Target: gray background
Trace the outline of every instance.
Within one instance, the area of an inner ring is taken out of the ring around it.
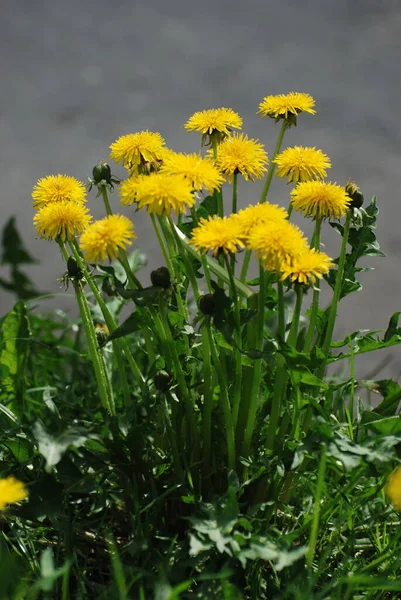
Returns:
[[[63,265],[56,246],[34,238],[30,192],[37,178],[53,173],[69,173],[84,181],[97,161],[108,157],[108,146],[117,136],[147,128],[160,132],[174,150],[196,151],[199,143],[197,135],[186,133],[182,125],[195,110],[229,105],[244,117],[244,131],[261,139],[272,153],[278,129],[271,120],[256,117],[257,104],[265,95],[295,91],[309,92],[317,99],[317,116],[301,115],[298,128],[289,131],[284,144],[316,145],[329,154],[333,163],[329,179],[343,184],[349,176],[358,182],[368,198],[377,193],[381,211],[378,234],[387,259],[370,259],[377,271],[360,276],[365,288],[341,303],[338,335],[357,328],[385,329],[390,314],[401,309],[400,242],[400,201],[401,141],[400,96],[401,0],[201,0],[140,1],[16,0],[11,3],[0,2],[0,157],[1,223],[14,213],[27,245],[42,264],[29,270],[40,287],[56,292]],[[161,261],[148,218],[143,214],[134,216],[140,244],[154,265]],[[366,358],[361,368],[365,371],[376,367],[383,358],[393,361],[384,370],[398,377],[401,370],[399,350]],[[287,205],[289,188],[276,180],[269,199]],[[241,205],[256,201],[258,189],[253,184],[241,186]],[[328,250],[337,256],[339,240],[327,225],[324,235]],[[1,313],[12,304],[12,297],[2,294]],[[103,214],[92,194],[89,204],[96,215]],[[69,307],[69,297],[58,297],[56,306]]]

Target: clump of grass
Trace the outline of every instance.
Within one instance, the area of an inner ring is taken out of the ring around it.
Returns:
[[[64,175],[43,177],[33,189],[36,234],[57,244],[66,267],[60,283],[76,297],[80,317],[73,321],[59,309],[43,315],[40,296],[28,301],[24,285],[7,283],[21,299],[2,320],[0,414],[0,507],[2,511],[0,596],[6,598],[139,598],[310,599],[399,598],[400,480],[398,462],[401,428],[398,411],[401,387],[393,380],[363,381],[355,373],[355,356],[400,344],[399,312],[392,316],[385,332],[356,331],[337,342],[333,337],[338,304],[362,286],[357,279],[361,257],[384,256],[374,235],[378,210],[375,196],[367,205],[356,183],[333,184],[325,180],[331,161],[320,149],[298,146],[280,150],[292,127],[315,113],[315,100],[306,93],[265,97],[259,108],[260,116],[273,118],[280,130],[271,156],[260,142],[240,133],[243,119],[231,109],[222,108],[194,113],[185,126],[201,135],[201,153],[186,155],[169,150],[160,134],[147,131],[125,135],[111,144],[111,157],[127,168],[127,178],[120,182],[105,161],[96,166],[89,184],[104,201],[105,218],[92,222],[83,183]],[[122,203],[148,212],[165,260],[146,282],[140,271],[145,261],[137,248],[128,253],[135,237],[134,221],[118,213],[110,195],[116,187]],[[10,265],[33,262],[19,237],[10,236],[10,223],[3,238],[3,253]],[[270,184],[275,175],[292,184],[287,208],[270,201]],[[237,181],[245,179],[251,191],[263,179],[260,198],[243,210]],[[328,257],[321,249],[328,225],[340,233],[338,257]],[[294,209],[315,223],[311,240],[290,220]],[[326,376],[328,366],[349,363],[349,375]],[[320,305],[320,285],[331,287],[333,297],[327,309]],[[253,280],[247,276],[252,260],[259,273]],[[381,400],[372,406],[369,393],[378,394]]]

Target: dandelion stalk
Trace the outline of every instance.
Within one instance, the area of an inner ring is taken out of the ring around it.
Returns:
[[[224,215],[224,211],[222,191],[221,188],[220,188],[215,191],[215,193],[217,201],[217,214],[221,217],[225,216]],[[216,134],[211,134],[210,138],[211,140],[212,147],[214,160],[217,161],[218,155],[218,142]]]
[[[305,352],[309,352],[310,350],[315,332],[317,316],[319,305],[320,287],[314,286],[313,291],[313,295],[310,319],[309,321],[309,325],[305,341],[304,350]],[[317,217],[315,221],[315,227],[314,232],[311,243],[311,247],[320,252],[321,225],[322,221],[321,217]]]
[[[246,422],[244,426],[240,423],[240,429],[244,429],[244,436],[242,446],[242,456],[247,457],[249,453],[250,447],[255,425],[259,392],[261,373],[261,367],[262,359],[257,359],[254,364],[250,393],[248,413],[246,418]],[[260,264],[259,273],[258,315],[257,320],[257,344],[256,348],[261,351],[263,349],[264,331],[265,303],[265,293],[266,275],[262,264]]]
[[[230,279],[230,283],[231,293],[234,305],[235,327],[234,339],[235,343],[234,353],[235,359],[235,371],[234,394],[232,412],[233,427],[236,428],[241,399],[242,375],[242,360],[240,351],[241,343],[240,303],[239,303],[232,270],[229,259],[225,253],[224,258]]]
[[[106,304],[102,297],[100,292],[96,284],[90,274],[85,263],[80,254],[77,242],[75,240],[70,243],[71,251],[91,290],[100,308],[108,328],[111,334],[117,327],[117,325]],[[138,382],[143,383],[144,379],[142,374],[131,352],[127,342],[124,338],[113,340],[113,348],[116,353],[117,365],[120,361],[121,350],[122,350],[131,368],[134,375]]]
[[[211,465],[211,440],[212,420],[213,398],[213,385],[212,368],[210,354],[209,336],[206,327],[202,327],[202,344],[204,364],[203,367],[203,384],[204,388],[203,397],[203,434],[204,456],[204,469],[205,477],[209,476]]]
[[[209,343],[212,361],[217,372],[218,379],[220,386],[220,397],[222,405],[225,423],[227,450],[227,459],[228,469],[235,471],[236,465],[235,439],[233,423],[227,385],[227,374],[220,360],[219,360],[217,351],[210,325],[208,323],[207,328],[209,339]]]
[[[325,359],[319,369],[318,377],[323,378],[326,366],[334,329],[338,303],[340,298],[341,289],[343,282],[343,278],[346,256],[346,252],[352,215],[352,209],[347,212],[344,226],[341,249],[338,266],[334,291],[330,309],[326,332],[322,348]]]
[[[237,213],[237,209],[238,191],[238,171],[236,170],[233,175],[233,179],[232,198],[232,214]]]
[[[318,533],[321,505],[321,499],[323,491],[326,471],[327,456],[325,443],[322,448],[317,479],[315,499],[312,524],[310,534],[307,554],[306,557],[308,568],[312,567],[315,554]]]
[[[88,304],[80,281],[74,280],[74,287],[81,317],[87,340],[89,353],[95,373],[100,396],[104,407],[111,415],[115,415],[115,411],[114,402],[105,364],[103,357],[100,352],[97,341],[95,329],[92,321]]]
[[[207,285],[208,291],[212,292],[211,278],[210,273],[209,265],[204,254],[198,256],[194,255],[201,261]],[[196,227],[198,224],[198,220],[195,209],[193,207],[191,210],[191,214],[193,222]],[[186,244],[179,235],[178,233],[180,229],[174,226],[174,230],[177,235],[184,244]]]
[[[106,367],[103,356],[100,352],[95,330],[86,297],[83,291],[80,280],[74,279],[74,288],[80,313],[81,318],[87,341],[89,354],[94,370],[99,392],[103,407],[108,411],[110,415],[115,415],[115,409],[113,395],[108,376]],[[59,245],[64,258],[67,262],[69,258],[68,253],[63,242],[59,241]]]

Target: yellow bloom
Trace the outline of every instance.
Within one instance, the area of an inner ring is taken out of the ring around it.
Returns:
[[[84,254],[85,259],[89,262],[102,262],[107,259],[112,260],[118,257],[119,251],[121,249],[125,250],[128,246],[132,244],[132,239],[136,237],[133,224],[126,216],[115,214],[106,217],[93,223],[82,236],[80,240],[80,246]]]
[[[147,175],[137,175],[129,177],[127,180],[122,181],[119,188],[120,201],[122,205],[130,205],[134,204],[137,200],[137,188],[140,181],[147,178]]]
[[[265,202],[257,205],[251,205],[244,209],[238,212],[238,219],[241,229],[241,233],[244,239],[248,238],[250,234],[257,226],[267,222],[275,221],[274,222],[286,220],[289,213],[282,207]]]
[[[281,271],[282,263],[291,264],[298,257],[307,251],[308,247],[307,239],[299,228],[285,220],[281,221],[270,221],[260,225],[253,230],[249,235],[248,244],[249,248],[256,251],[257,256],[262,262],[265,268],[272,271]]]
[[[225,254],[234,253],[239,249],[243,249],[244,245],[241,234],[241,230],[235,214],[230,217],[220,217],[214,216],[207,219],[201,218],[198,226],[192,232],[192,236],[190,242],[197,250],[204,253],[211,249],[216,256],[222,250]]]
[[[336,184],[317,181],[299,183],[291,192],[291,201],[294,209],[304,214],[304,216],[311,216],[323,218],[339,218],[345,215],[351,202],[351,198],[347,194],[344,188]]]
[[[283,262],[281,266],[282,280],[283,280],[289,277],[293,283],[308,284],[313,284],[324,275],[328,273],[330,268],[334,266],[331,258],[325,253],[313,249],[309,249],[304,253],[293,259],[292,263],[290,262]]]
[[[233,134],[224,141],[220,146],[217,161],[218,166],[231,183],[234,173],[238,172],[243,176],[245,180],[251,179],[252,181],[262,178],[266,169],[268,162],[267,154],[264,149],[264,146],[256,140],[247,138],[249,136],[242,134]]]
[[[63,201],[50,203],[42,207],[35,215],[33,221],[38,235],[43,238],[51,240],[55,240],[59,239],[64,242],[67,240],[73,240],[76,235],[79,235],[87,229],[92,218],[87,208],[84,206],[65,200]]]
[[[0,510],[4,510],[7,505],[17,503],[28,497],[28,493],[23,483],[10,476],[4,479],[0,479]]]
[[[200,190],[204,188],[210,193],[219,188],[223,183],[223,178],[212,160],[200,156],[196,154],[188,154],[169,152],[163,161],[161,172],[183,176],[190,182],[195,190]]]
[[[258,113],[263,117],[268,116],[277,120],[282,119],[287,119],[292,116],[295,116],[302,112],[307,112],[311,114],[317,113],[314,109],[315,101],[311,95],[303,93],[292,92],[288,94],[272,95],[266,96],[260,104]]]
[[[396,510],[401,511],[401,466],[398,466],[388,478],[385,490],[388,498],[391,503]]]
[[[32,193],[33,203],[35,208],[41,208],[47,204],[62,201],[71,201],[81,205],[86,204],[86,194],[85,185],[73,177],[59,174],[57,175],[52,175],[39,179],[33,189]]]
[[[151,166],[157,165],[162,159],[165,142],[160,134],[146,130],[137,133],[125,135],[120,137],[114,142],[110,146],[111,151],[110,156],[115,162],[120,163],[127,168],[133,173],[137,173],[141,165],[147,164]]]
[[[241,129],[242,125],[242,118],[230,108],[220,108],[218,109],[210,109],[194,113],[184,126],[187,131],[196,131],[202,134],[203,138],[203,142],[212,134],[219,134],[219,140],[229,135],[232,129]]]
[[[284,179],[288,177],[288,183],[293,182],[302,182],[317,179],[322,179],[326,177],[327,173],[326,169],[331,167],[330,158],[319,149],[307,147],[296,146],[288,148],[276,156],[273,162],[277,164],[276,175]]]
[[[136,195],[136,201],[139,209],[147,207],[148,213],[162,215],[169,215],[172,209],[178,214],[185,212],[187,207],[192,207],[195,203],[195,199],[191,183],[183,177],[178,175],[169,175],[165,173],[153,173],[146,177],[142,177],[134,186]]]

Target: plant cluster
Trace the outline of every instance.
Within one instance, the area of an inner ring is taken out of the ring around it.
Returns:
[[[333,337],[339,302],[362,287],[357,278],[362,257],[384,256],[374,235],[378,211],[375,197],[366,206],[360,188],[350,180],[342,186],[325,180],[332,161],[320,148],[298,146],[282,149],[284,136],[308,114],[315,115],[315,101],[309,94],[294,93],[263,98],[258,113],[279,125],[278,137],[270,158],[261,142],[242,133],[242,118],[230,108],[220,108],[195,113],[184,126],[202,137],[200,153],[186,154],[170,150],[159,133],[144,131],[121,136],[110,147],[110,158],[127,169],[127,178],[119,180],[105,161],[95,166],[88,186],[63,173],[40,178],[32,190],[36,235],[58,246],[66,267],[60,283],[75,295],[80,316],[73,321],[59,309],[43,315],[31,281],[17,269],[19,264],[32,261],[11,221],[3,233],[3,255],[20,279],[5,284],[21,299],[2,320],[0,411],[0,508],[2,512],[0,598],[215,599],[271,599],[314,600],[400,597],[399,556],[401,494],[399,386],[394,380],[358,380],[354,369],[357,355],[401,344],[400,312],[392,316],[386,332],[357,331],[336,342]],[[149,283],[140,276],[145,257],[137,250],[129,252],[136,237],[133,220],[117,212],[109,199],[115,190],[122,205],[148,212],[166,264],[152,271]],[[238,181],[242,178],[250,187],[264,179],[261,194],[246,208],[239,209]],[[276,175],[291,186],[287,207],[268,201],[271,183]],[[328,224],[340,235],[338,258],[322,252],[322,240]],[[87,194],[93,187],[105,205],[105,217],[94,221],[87,206]],[[311,240],[290,220],[294,210],[315,223]],[[329,307],[321,306],[320,284],[333,290]],[[257,278],[249,279],[251,260],[258,266]]]

